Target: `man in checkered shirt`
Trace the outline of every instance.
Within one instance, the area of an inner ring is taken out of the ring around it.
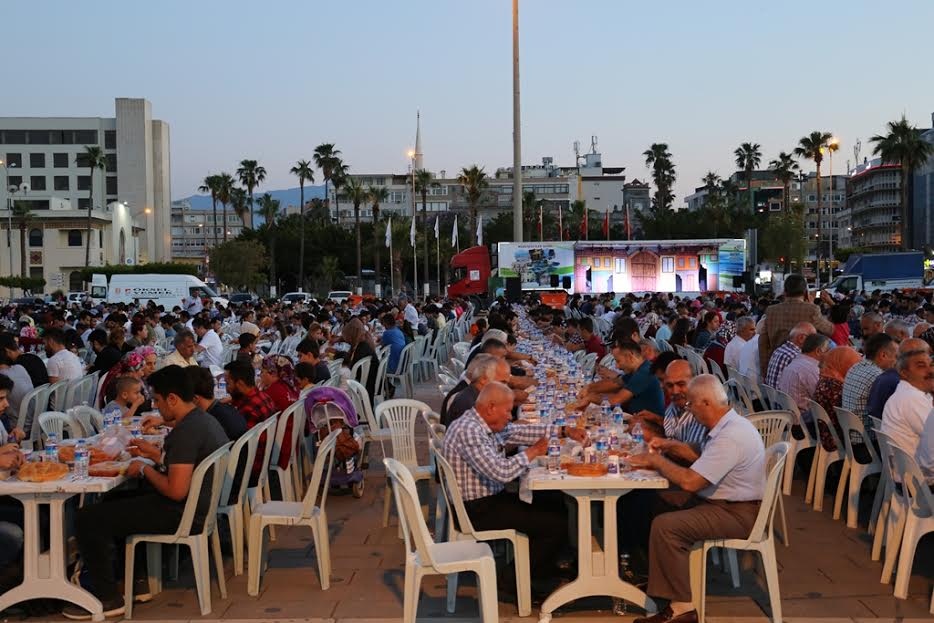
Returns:
[[[531,461],[547,453],[548,439],[554,428],[545,424],[519,424],[510,422],[513,399],[513,392],[503,383],[490,382],[481,390],[474,407],[453,422],[444,435],[443,454],[452,466],[468,514],[476,530],[515,529],[528,535],[530,542],[530,566],[539,578],[553,577],[557,573],[556,558],[568,536],[567,513],[562,496],[549,496],[536,491],[532,505],[521,501],[517,494],[505,490],[506,484],[518,479],[528,470]],[[570,437],[582,442],[584,434],[579,428],[569,428],[563,431]],[[505,456],[506,444],[529,447],[511,456]]]
[[[790,332],[787,340],[773,352],[769,362],[764,382],[770,387],[777,388],[779,379],[786,366],[801,353],[801,347],[807,337],[816,333],[816,328],[809,322],[799,322]]]
[[[891,336],[884,333],[877,333],[866,340],[864,346],[865,358],[852,366],[845,376],[842,393],[842,407],[863,420],[866,431],[874,438],[871,423],[869,419],[867,406],[871,388],[874,382],[884,371],[893,367],[897,356],[897,344]]]

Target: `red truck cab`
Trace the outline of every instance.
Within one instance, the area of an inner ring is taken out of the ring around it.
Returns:
[[[448,297],[482,296],[488,292],[488,285],[491,274],[491,267],[489,251],[485,246],[475,246],[454,255],[450,260],[451,274],[451,282],[448,287]]]

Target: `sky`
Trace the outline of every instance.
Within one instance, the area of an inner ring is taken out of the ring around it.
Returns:
[[[155,117],[171,124],[172,197],[188,197],[208,173],[233,172],[241,158],[257,159],[267,170],[267,190],[298,186],[289,169],[322,142],[334,142],[353,173],[405,172],[414,138],[416,110],[421,111],[424,166],[451,174],[476,162],[490,172],[512,163],[511,0],[362,0],[283,2],[161,0],[157,2],[2,0],[0,21],[16,28],[4,28],[6,78],[0,99],[0,116],[113,116],[114,97],[146,97]],[[833,167],[842,172],[857,140],[862,140],[861,157],[871,154],[869,138],[904,113],[918,127],[930,127],[934,103],[934,36],[934,2],[923,0],[726,1],[520,0],[520,32],[523,164],[538,164],[545,155],[564,167],[573,165],[573,141],[579,140],[585,152],[596,135],[605,166],[625,166],[628,179],[648,176],[642,153],[652,142],[667,142],[677,168],[676,206],[710,170],[726,176],[734,170],[732,152],[742,141],[760,142],[765,164],[813,130],[832,131],[842,143]]]

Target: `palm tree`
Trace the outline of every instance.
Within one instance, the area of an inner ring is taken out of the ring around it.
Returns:
[[[673,199],[672,188],[676,178],[675,168],[671,158],[667,143],[654,143],[644,153],[646,167],[652,169],[653,180],[656,187],[656,194],[654,200],[656,210],[662,213],[667,212],[671,206]]]
[[[523,191],[522,195],[523,233],[527,240],[534,240],[533,228],[529,226],[533,223],[534,219],[535,210],[537,203],[536,195],[534,191]]]
[[[90,267],[90,250],[92,219],[92,210],[94,206],[93,183],[95,170],[99,169],[102,171],[106,169],[107,160],[100,146],[94,145],[84,147],[84,151],[77,158],[76,163],[80,166],[86,166],[89,170],[89,196],[86,227],[86,245],[85,268]]]
[[[752,186],[752,177],[753,171],[759,167],[762,155],[759,143],[754,143],[744,142],[739,147],[734,150],[735,161],[737,168],[744,170],[744,176],[746,181],[750,213],[755,214],[754,199],[754,194]]]
[[[249,207],[247,191],[244,189],[233,185],[230,190],[230,204],[235,213],[245,226],[247,222],[247,215],[252,222],[252,214]]]
[[[335,149],[334,143],[323,143],[316,147],[313,154],[313,160],[315,164],[322,172],[322,176],[325,183],[325,202],[328,202],[328,189],[329,183],[332,178],[334,166],[339,160],[340,150]]]
[[[430,283],[429,274],[428,241],[427,228],[428,224],[427,217],[427,195],[430,188],[439,186],[434,180],[434,176],[430,171],[423,169],[419,169],[415,171],[415,192],[420,194],[422,203],[422,229],[424,233],[423,244],[423,276],[426,283]]]
[[[205,177],[202,185],[198,187],[199,192],[206,193],[210,193],[212,202],[213,216],[213,221],[214,225],[213,230],[214,246],[217,246],[217,233],[216,229],[217,221],[217,210],[218,192],[220,185],[220,175],[210,175]]]
[[[224,242],[227,242],[228,235],[227,222],[227,206],[232,202],[235,186],[235,181],[232,175],[225,172],[223,172],[217,175],[217,198],[222,204],[223,215],[222,232]],[[215,237],[217,224],[215,218]]]
[[[362,265],[361,242],[360,215],[360,205],[366,201],[368,197],[367,191],[357,178],[351,177],[347,177],[345,184],[345,191],[353,205],[356,246],[356,258],[357,276],[358,284],[362,283]]]
[[[900,218],[901,250],[908,250],[911,246],[911,226],[909,210],[909,182],[912,172],[934,154],[934,146],[921,138],[922,131],[909,123],[903,114],[900,120],[887,122],[887,134],[874,136],[869,140],[875,144],[872,154],[881,156],[884,162],[901,165],[901,192]]]
[[[816,194],[817,208],[817,243],[816,254],[818,261],[818,268],[820,259],[822,236],[821,186],[821,165],[824,150],[832,137],[832,133],[821,131],[812,131],[809,135],[801,138],[798,145],[794,150],[794,155],[798,157],[813,160],[816,167],[817,190]]]
[[[254,188],[258,186],[265,180],[266,174],[264,167],[258,165],[256,160],[245,159],[241,161],[236,173],[240,183],[245,186],[248,194],[250,222],[248,227],[253,228],[253,212],[254,198],[253,194]]]
[[[299,269],[299,278],[298,285],[300,292],[303,288],[304,284],[304,260],[305,238],[305,218],[304,185],[306,181],[310,182],[314,182],[314,174],[311,163],[306,160],[300,160],[290,169],[290,173],[298,177],[300,184],[300,246]]]
[[[370,186],[367,191],[369,201],[371,202],[375,258],[375,278],[377,284],[381,284],[381,247],[383,243],[380,239],[380,232],[377,225],[379,221],[380,206],[381,202],[388,200],[389,192],[385,186]]]
[[[475,247],[477,244],[477,228],[478,208],[484,192],[489,186],[488,180],[483,168],[473,164],[472,166],[463,168],[457,179],[459,184],[463,186],[464,191],[469,208],[471,241]]]
[[[275,243],[276,241],[276,221],[279,215],[280,207],[280,201],[274,198],[268,193],[264,193],[257,202],[259,207],[259,213],[266,224],[268,235],[270,254],[270,284],[275,288],[277,284],[276,275]]]
[[[783,205],[786,210],[790,208],[790,192],[789,188],[791,183],[800,167],[792,155],[781,151],[777,158],[770,161],[769,166],[772,170],[776,178],[782,182],[783,186]]]
[[[331,256],[326,256],[321,258],[318,264],[318,271],[321,278],[325,283],[325,287],[328,289],[332,288],[335,282],[340,275],[339,261],[338,258]]]
[[[339,157],[335,162],[333,166],[331,182],[335,191],[335,212],[338,216],[338,224],[340,220],[339,193],[341,188],[345,186],[348,174],[349,166],[345,164]]]
[[[26,244],[27,232],[34,215],[29,210],[29,204],[22,201],[15,201],[13,207],[12,216],[15,220],[19,228],[20,238],[20,251],[21,275],[24,279],[30,276],[26,259],[27,255],[26,250]],[[12,276],[12,265],[10,271]]]

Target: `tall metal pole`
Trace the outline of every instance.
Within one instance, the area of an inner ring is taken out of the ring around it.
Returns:
[[[834,196],[833,169],[832,165],[833,161],[833,153],[834,149],[829,144],[828,148],[829,160],[829,197],[828,201],[830,218],[828,259],[827,257],[828,269],[828,286],[832,279],[833,243],[833,202]],[[818,275],[818,282],[820,281]]]
[[[520,114],[520,88],[519,65],[519,0],[513,0],[512,5],[513,33],[513,147],[514,154],[513,167],[514,182],[513,187],[513,239],[519,242],[523,241],[522,200],[521,153]]]
[[[412,247],[413,255],[413,301],[417,300],[418,294],[418,272],[417,249],[417,245],[413,239],[410,243]],[[411,227],[415,227],[417,220],[417,207],[415,195],[415,161],[413,156],[411,167],[412,201],[412,222]]]

